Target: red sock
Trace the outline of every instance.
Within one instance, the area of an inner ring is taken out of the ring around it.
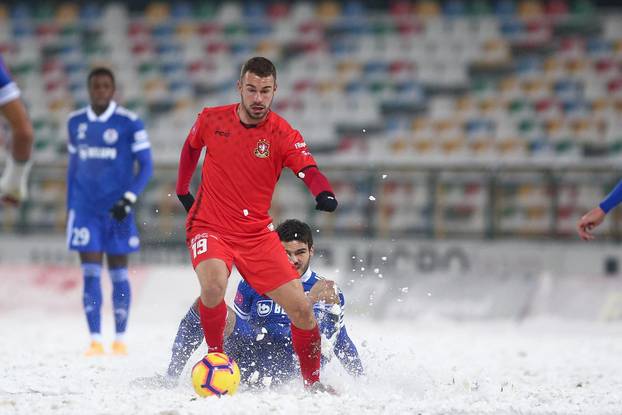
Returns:
[[[203,329],[209,353],[214,352],[223,352],[224,332],[226,322],[227,308],[223,299],[217,306],[208,309],[199,298],[199,312],[201,324]]]
[[[321,351],[321,339],[318,324],[312,330],[303,330],[291,324],[292,341],[294,350],[300,360],[301,371],[305,386],[309,386],[319,381],[320,375]]]

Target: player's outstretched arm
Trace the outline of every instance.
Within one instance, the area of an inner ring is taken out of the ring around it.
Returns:
[[[364,374],[364,368],[356,347],[354,343],[348,335],[345,325],[340,329],[334,348],[335,354],[340,361],[345,370],[352,376],[359,376]]]
[[[602,223],[607,213],[622,202],[622,180],[618,182],[618,183],[610,193],[599,205],[599,206],[591,210],[579,219],[576,226],[578,234],[582,239],[587,241],[595,239],[595,236],[590,232]]]
[[[11,204],[17,204],[27,198],[27,181],[31,166],[30,160],[32,145],[34,138],[33,129],[24,105],[19,98],[8,102],[0,106],[0,112],[7,120],[10,126],[12,133],[12,154],[7,157],[6,166],[0,180],[0,199]]]
[[[226,323],[224,333],[224,339],[226,339],[231,335],[234,330],[236,323],[236,316],[235,312],[231,307],[227,306],[227,310]]]
[[[178,378],[182,372],[185,366],[193,353],[200,345],[204,338],[203,332],[198,311],[197,300],[195,300],[182,320],[181,320],[171,349],[172,353],[167,372],[167,376],[174,378]]]
[[[323,279],[319,279],[312,287],[308,294],[309,299],[313,304],[317,303],[321,301],[327,304],[340,304],[339,292],[335,283],[331,280]]]
[[[339,296],[339,310],[333,307],[334,311],[339,311],[336,337],[333,348],[334,353],[340,361],[342,365],[350,375],[355,376],[363,375],[364,371],[362,362],[359,356],[358,351],[354,343],[348,335],[345,325],[345,297],[343,293],[336,285],[335,288]]]
[[[591,231],[602,223],[605,218],[606,214],[604,210],[600,207],[596,207],[584,215],[578,220],[577,225],[577,231],[582,240],[588,241],[596,238]]]
[[[333,190],[328,180],[322,172],[315,166],[310,166],[305,168],[298,173],[298,177],[301,178],[316,199],[316,209],[321,211],[332,212],[336,210],[338,203]]]
[[[195,149],[190,145],[190,135],[186,140],[181,151],[176,189],[176,195],[188,213],[194,204],[194,198],[190,191],[190,182],[199,160],[201,152],[201,149]]]

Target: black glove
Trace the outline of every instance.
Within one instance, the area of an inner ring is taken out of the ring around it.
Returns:
[[[188,194],[180,195],[178,194],[177,196],[179,200],[182,204],[187,212],[189,212],[194,203],[195,199],[191,193],[186,193]]]
[[[338,203],[333,193],[327,191],[323,191],[316,196],[316,210],[324,211],[328,212],[332,212],[337,209]]]
[[[118,200],[115,204],[110,210],[112,217],[118,221],[123,221],[128,215],[131,211],[133,205],[136,201],[136,195],[130,192],[126,192],[121,199]]]

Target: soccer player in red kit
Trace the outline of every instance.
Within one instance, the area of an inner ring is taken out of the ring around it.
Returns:
[[[319,170],[300,133],[270,109],[276,89],[276,68],[267,58],[253,57],[243,65],[237,85],[241,98],[241,103],[205,109],[200,113],[182,148],[176,192],[180,200],[188,212],[186,223],[186,241],[201,288],[199,307],[200,320],[210,352],[223,351],[223,339],[227,310],[224,299],[229,275],[234,264],[247,282],[260,294],[269,296],[283,308],[291,320],[292,343],[299,360],[305,386],[313,389],[326,390],[319,380],[321,348],[319,331],[310,302],[305,295],[298,273],[285,254],[268,213],[276,184],[284,167],[288,167],[304,182],[316,199],[316,209],[331,212],[337,208],[337,201],[328,180]],[[200,186],[195,200],[189,190],[189,185],[203,146],[206,150]]]

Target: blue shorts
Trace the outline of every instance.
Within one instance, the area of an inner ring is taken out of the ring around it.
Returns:
[[[83,212],[71,209],[68,214],[67,227],[67,243],[69,249],[81,252],[102,252],[113,255],[124,255],[138,250],[140,246],[140,240],[138,234],[138,230],[135,223],[133,213],[130,213],[124,220],[119,222],[108,214],[94,214],[90,212]]]

